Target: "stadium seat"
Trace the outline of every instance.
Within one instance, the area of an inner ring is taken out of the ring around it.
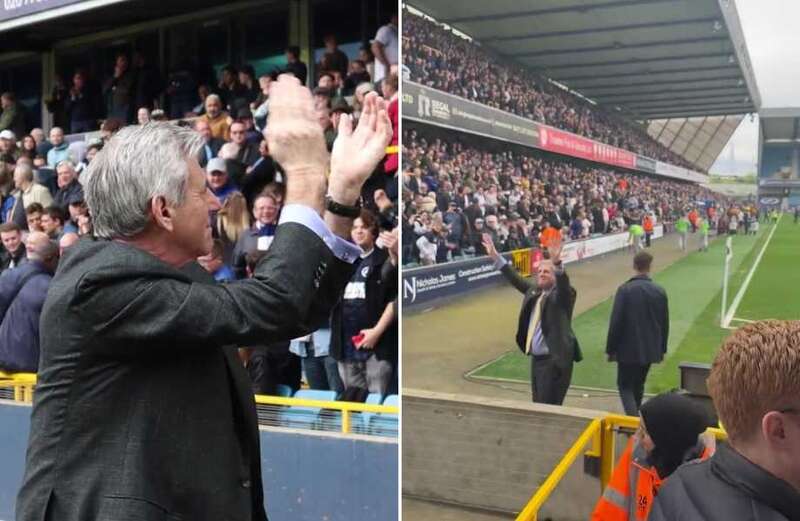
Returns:
[[[377,413],[366,412],[361,413],[354,413],[352,419],[351,426],[352,424],[355,432],[368,433],[370,420]],[[365,402],[366,404],[381,405],[383,401],[383,395],[376,393],[370,393]]]
[[[322,410],[320,407],[292,406],[280,412],[280,422],[281,426],[296,428],[312,429],[317,427],[320,421],[320,417]],[[337,397],[336,391],[330,391],[310,390],[300,389],[294,396],[294,398],[301,399],[329,401],[335,401]]]
[[[278,384],[276,388],[276,394],[277,396],[286,397],[292,397],[293,393],[293,391],[291,387],[287,385],[282,384]]]
[[[379,413],[374,415],[370,418],[369,425],[369,432],[374,435],[387,436],[396,436],[398,433],[398,415],[393,413]],[[388,395],[382,405],[393,406],[399,406],[399,395]]]

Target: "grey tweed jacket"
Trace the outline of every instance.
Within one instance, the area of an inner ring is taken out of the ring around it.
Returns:
[[[17,521],[222,521],[265,521],[257,421],[250,383],[232,348],[225,345],[278,342],[307,334],[323,324],[352,274],[352,266],[335,258],[322,240],[301,224],[281,224],[268,254],[260,261],[253,279],[218,286],[195,262],[181,271],[130,245],[109,241],[81,241],[63,260],[52,282],[42,314],[39,381],[34,400],[25,475],[17,500]]]

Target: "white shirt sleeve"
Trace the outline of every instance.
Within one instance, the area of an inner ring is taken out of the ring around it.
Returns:
[[[362,252],[360,248],[339,237],[332,233],[323,220],[314,210],[309,207],[298,204],[291,204],[283,207],[280,218],[279,225],[289,222],[298,223],[308,228],[323,240],[334,256],[341,260],[352,264],[358,259]]]

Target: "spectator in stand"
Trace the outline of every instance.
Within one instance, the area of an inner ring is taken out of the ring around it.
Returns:
[[[136,78],[133,70],[131,70],[129,58],[125,53],[119,53],[116,58],[113,76],[107,80],[104,86],[103,93],[107,102],[108,112],[108,117],[118,119],[126,123],[131,122],[135,105],[136,85]]]
[[[232,267],[234,258],[234,249],[240,238],[250,227],[250,213],[244,196],[240,193],[234,192],[228,196],[216,216],[216,223],[214,227],[216,234],[223,246],[222,263]]]
[[[101,138],[104,143],[110,140],[111,138],[115,134],[125,126],[125,122],[123,120],[116,118],[107,118],[102,124],[100,129],[101,133]]]
[[[146,107],[140,107],[137,112],[137,124],[142,125],[149,123],[151,120],[151,115],[149,109]]]
[[[247,126],[242,120],[235,120],[230,126],[229,131],[231,142],[238,146],[238,151],[236,158],[239,162],[247,168],[253,166],[260,156],[258,144],[247,143]]]
[[[3,247],[0,251],[0,272],[10,269],[18,267],[26,261],[26,247],[22,240],[22,235],[20,227],[13,223],[0,224],[0,241]]]
[[[19,157],[26,157],[32,161],[36,157],[37,151],[36,142],[34,138],[30,135],[25,135],[22,139],[21,146],[19,152]],[[2,135],[1,131],[0,135]]]
[[[375,77],[375,58],[372,52],[371,46],[362,46],[359,50],[358,60],[364,62],[366,71],[369,75],[370,79]]]
[[[61,239],[64,233],[64,227],[66,220],[66,212],[59,207],[54,205],[53,206],[47,207],[41,217],[41,225],[44,232],[49,236],[51,240],[58,241]]]
[[[231,65],[227,65],[222,70],[220,80],[218,86],[218,91],[224,108],[230,114],[236,115],[241,108],[248,108],[250,101],[250,91],[239,82],[238,71]],[[206,111],[208,111],[208,106],[206,103]]]
[[[223,111],[223,103],[221,97],[215,94],[209,94],[205,100],[205,114],[199,117],[198,121],[206,121],[210,127],[212,137],[228,141],[230,138],[229,134],[230,120],[228,113]]]
[[[58,264],[59,256],[58,247],[42,232],[34,232],[29,235],[26,248],[28,261],[20,267],[4,271],[0,277],[0,370],[11,372],[21,372],[36,373],[39,365],[39,330],[40,316],[52,276]]]
[[[268,112],[269,104],[268,102],[270,85],[274,79],[269,75],[263,75],[259,77],[259,86],[260,90],[257,97],[250,106],[253,115],[256,128],[262,131],[265,129]]]
[[[214,277],[217,282],[229,282],[236,279],[234,272],[229,265],[225,264],[223,260],[224,248],[222,241],[218,239],[215,239],[210,253],[197,259],[199,264]]]
[[[0,114],[0,131],[8,130],[19,136],[26,134],[25,112],[23,106],[16,101],[16,96],[11,92],[5,92],[0,95],[0,108],[2,111]]]
[[[43,100],[48,112],[52,114],[53,125],[69,129],[69,122],[66,111],[66,100],[68,96],[68,90],[61,75],[56,73],[54,80],[54,84],[49,97]]]
[[[362,108],[365,96],[370,92],[376,91],[373,84],[369,82],[359,83],[356,88],[353,101],[354,116],[356,120],[360,117],[361,109]]]
[[[537,121],[639,154],[692,169],[696,167],[649,136],[644,126],[621,118],[618,114],[606,111],[570,93],[562,87],[535,75],[529,70],[503,61],[434,22],[406,12],[404,18],[403,60],[412,81],[508,112]]]
[[[350,63],[349,71],[343,83],[343,94],[346,96],[354,95],[357,87],[363,83],[371,84],[371,79],[369,73],[366,68],[366,64],[361,60],[355,60]]]
[[[91,84],[88,82],[87,73],[80,69],[73,74],[72,85],[67,94],[65,101],[65,109],[69,123],[70,133],[74,133],[91,132],[97,130],[97,122],[102,111],[102,106],[99,93],[93,91]]]
[[[333,71],[337,71],[344,77],[348,72],[348,65],[349,61],[347,55],[339,49],[335,35],[329,34],[323,37],[325,52],[321,60],[320,67],[324,70]]]
[[[399,137],[399,108],[398,91],[399,87],[397,74],[391,74],[383,80],[381,85],[383,97],[388,103],[388,113],[393,126],[393,138],[390,147],[397,148]],[[395,185],[397,181],[394,177],[398,167],[399,154],[395,151],[387,154],[387,158],[384,164],[384,168],[386,173]]]
[[[204,145],[198,157],[198,161],[201,167],[205,167],[208,162],[217,156],[220,149],[224,145],[224,140],[213,136],[211,131],[211,127],[208,121],[202,118],[198,118],[195,122],[195,129],[200,133],[204,140]]]
[[[374,39],[372,41],[372,52],[375,57],[375,70],[372,76],[373,82],[377,84],[390,74],[392,66],[397,65],[399,56],[398,43],[398,16],[396,12],[391,15],[389,23],[379,28]]]
[[[240,235],[233,252],[233,268],[238,278],[245,278],[247,262],[246,256],[251,253],[258,252],[266,252],[270,247],[276,231],[280,212],[280,204],[274,195],[263,193],[255,199],[253,210],[254,223],[250,229]]]
[[[260,91],[258,82],[257,82],[254,68],[250,65],[244,65],[238,72],[238,77],[239,83],[244,89],[247,94],[246,98],[248,102],[248,106],[252,106],[256,99],[259,95]]]
[[[351,235],[354,243],[361,248],[363,252],[353,275],[344,291],[342,299],[332,311],[331,355],[339,362],[339,372],[345,388],[358,388],[383,395],[387,394],[393,372],[392,361],[397,359],[397,329],[392,326],[395,316],[394,300],[397,294],[397,270],[393,268],[386,251],[376,246],[375,242],[379,235],[379,228],[376,216],[367,210],[362,210],[360,216],[354,221]]]
[[[238,187],[233,182],[228,175],[226,161],[221,158],[213,158],[208,163],[206,167],[206,175],[207,183],[211,191],[217,198],[221,204],[224,204],[227,198],[234,193],[239,193]]]
[[[728,443],[720,444],[713,456],[704,462],[680,467],[659,490],[648,519],[652,521],[725,521],[735,519],[770,520],[800,520],[800,378],[800,321],[782,321],[770,320],[745,325],[729,336],[716,355],[707,384],[721,423],[728,434]]]
[[[77,178],[76,170],[74,164],[69,160],[66,159],[59,162],[56,168],[58,190],[53,199],[53,204],[66,211],[68,205],[70,200],[83,200],[83,189]]]
[[[25,209],[32,204],[37,203],[44,207],[51,205],[53,200],[47,188],[34,182],[34,174],[31,166],[23,162],[19,162],[14,171],[14,185],[16,190],[13,195],[15,199],[13,207],[12,207],[9,220],[15,223],[22,229],[27,231],[28,227]]]
[[[307,336],[292,340],[289,350],[301,359],[302,371],[305,375],[309,388],[316,390],[334,390],[339,396],[344,390],[344,386],[339,375],[338,363],[330,354],[331,332],[329,328],[323,328]]]
[[[192,110],[192,114],[199,116],[205,115],[206,111],[206,106],[205,104],[208,96],[212,94],[210,89],[208,85],[202,84],[197,87],[197,98],[199,102]]]
[[[300,60],[300,48],[297,46],[290,46],[286,48],[285,53],[287,61],[287,65],[285,71],[294,75],[302,84],[306,85],[307,75],[307,65]]]
[[[46,158],[47,154],[49,150],[52,146],[49,142],[45,137],[44,131],[40,128],[35,128],[31,130],[30,135],[35,139],[37,148],[37,155],[41,155]]]
[[[31,203],[25,207],[25,211],[27,224],[27,231],[32,232],[36,231],[43,232],[44,230],[41,223],[44,207],[38,203]]]
[[[19,157],[19,152],[16,147],[16,136],[11,130],[0,131],[0,156],[6,158],[9,162],[13,162]]]
[[[240,353],[245,360],[247,370],[251,379],[254,395],[277,395],[277,385],[285,385],[291,388],[293,395],[301,386],[301,362],[299,357],[290,351],[290,341],[282,341],[266,345],[257,345],[240,348]],[[247,277],[252,278],[255,265],[267,252],[261,251],[255,251],[247,254]]]
[[[53,127],[50,132],[49,136],[49,140],[52,146],[47,154],[47,165],[54,169],[58,163],[69,158],[69,143],[65,142],[63,129],[59,127]]]
[[[133,107],[144,107],[151,111],[156,107],[157,100],[165,88],[163,77],[157,68],[148,62],[145,54],[141,52],[137,51],[133,53],[133,74],[135,78],[133,103]]]

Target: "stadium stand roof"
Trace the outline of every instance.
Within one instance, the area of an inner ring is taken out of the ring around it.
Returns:
[[[793,108],[771,108],[763,109],[759,112],[760,120],[759,119],[761,136],[764,142],[800,142],[800,107]]]
[[[413,0],[411,4],[423,12],[467,35],[492,52],[532,69],[607,108],[621,111],[628,118],[650,122],[648,133],[705,170],[711,166],[745,114],[757,111],[761,101],[735,5],[732,0],[540,0],[534,3],[522,3],[515,0],[462,0],[454,10],[452,0]]]

